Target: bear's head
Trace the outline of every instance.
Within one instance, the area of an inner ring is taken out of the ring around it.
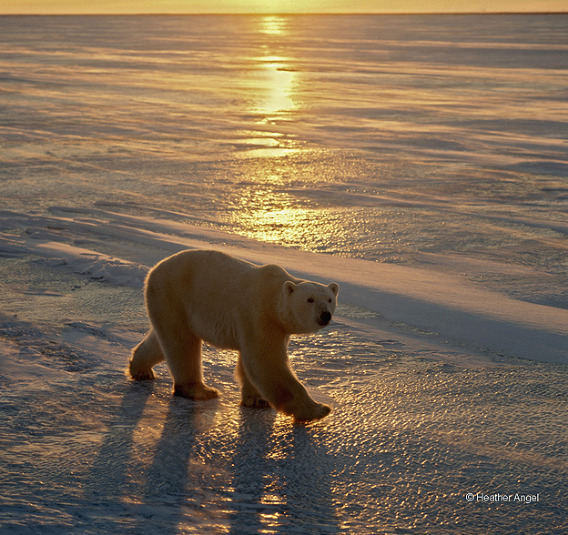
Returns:
[[[284,300],[284,307],[289,325],[290,334],[312,333],[329,324],[336,307],[339,288],[338,284],[332,283],[327,286],[319,283],[304,281],[296,283],[292,281],[285,281],[282,288]]]

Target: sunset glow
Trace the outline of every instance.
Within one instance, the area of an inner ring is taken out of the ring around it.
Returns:
[[[377,0],[309,0],[305,1],[293,0],[162,0],[155,1],[145,0],[138,1],[130,0],[95,0],[91,2],[77,2],[73,0],[4,0],[0,8],[0,14],[115,14],[122,13],[129,14],[140,13],[157,14],[240,13],[380,13],[495,12],[564,12],[568,10],[565,0],[504,0],[497,2],[490,0],[458,0],[452,3],[445,0],[412,0],[402,3],[391,0],[375,1]]]

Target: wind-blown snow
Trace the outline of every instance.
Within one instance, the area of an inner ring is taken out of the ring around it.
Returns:
[[[369,316],[364,323],[370,329],[397,325],[395,329],[403,336],[415,338],[418,331],[427,332],[428,343],[451,344],[473,351],[508,355],[552,362],[568,363],[568,347],[566,343],[568,310],[521,301],[481,288],[439,264],[430,269],[377,263],[358,259],[325,256],[261,244],[229,234],[190,225],[124,215],[99,209],[74,211],[53,207],[51,217],[32,217],[6,211],[0,214],[3,229],[20,224],[29,224],[24,240],[10,239],[4,250],[4,255],[14,251],[46,258],[41,262],[55,270],[67,271],[121,286],[141,288],[146,271],[161,258],[187,248],[217,248],[258,264],[277,263],[301,277],[322,281],[333,279],[342,286],[342,303],[368,311]],[[105,254],[105,240],[120,240],[122,259]],[[344,322],[354,322],[348,316],[343,318],[339,310],[339,318]],[[90,250],[81,246],[82,242],[90,244]]]

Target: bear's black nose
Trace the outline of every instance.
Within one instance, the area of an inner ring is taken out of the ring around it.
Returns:
[[[330,321],[332,316],[330,312],[326,311],[325,311],[321,313],[320,318],[320,322],[319,322],[322,326],[327,325]]]

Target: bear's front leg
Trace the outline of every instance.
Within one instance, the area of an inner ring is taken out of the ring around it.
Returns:
[[[295,421],[300,422],[306,422],[323,418],[331,412],[331,407],[314,401],[306,392],[306,398],[301,404],[295,403],[289,412],[284,404],[282,411],[285,413],[293,415]]]
[[[237,378],[241,387],[241,405],[245,407],[254,408],[268,408],[269,404],[262,396],[250,381],[248,378],[243,366],[242,357],[239,353],[236,371]]]
[[[299,422],[304,422],[322,418],[328,415],[332,411],[329,406],[314,401],[289,367],[284,344],[284,353],[281,346],[278,352],[276,347],[270,354],[260,353],[253,350],[242,351],[242,359],[243,369],[252,384],[261,395],[265,399],[277,410],[292,416]]]
[[[132,353],[132,357],[129,363],[129,372],[132,378],[136,380],[151,380],[155,379],[155,374],[152,369],[154,365],[164,360],[164,356],[158,340],[153,330],[150,330],[142,341],[134,349]]]

